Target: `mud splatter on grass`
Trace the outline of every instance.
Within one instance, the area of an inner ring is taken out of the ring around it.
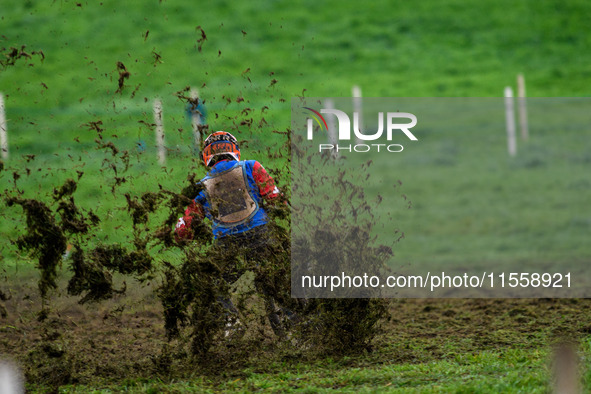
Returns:
[[[227,365],[246,366],[252,357],[281,357],[284,348],[305,358],[320,354],[353,355],[368,351],[388,318],[388,301],[376,299],[305,300],[292,298],[290,291],[291,224],[290,191],[285,185],[290,179],[290,132],[274,132],[284,138],[278,149],[267,148],[252,155],[257,158],[282,159],[281,167],[268,169],[285,193],[277,202],[263,206],[272,219],[264,234],[234,242],[214,242],[210,227],[200,219],[192,222],[193,241],[185,242],[175,239],[173,229],[177,219],[200,190],[196,173],[188,177],[186,187],[179,193],[158,186],[147,192],[118,192],[117,188],[131,178],[129,154],[105,139],[102,121],[96,120],[83,126],[98,133],[96,150],[105,152],[100,171],[109,185],[109,174],[114,182],[111,189],[112,197],[121,199],[119,208],[128,212],[126,241],[113,242],[96,237],[100,225],[109,221],[100,210],[81,209],[74,199],[82,173],[78,171],[78,180],[69,179],[44,198],[25,199],[16,188],[5,197],[8,204],[21,206],[26,217],[24,233],[15,243],[21,250],[30,252],[37,260],[41,278],[39,282],[43,321],[38,322],[38,341],[25,343],[12,353],[22,356],[23,348],[28,357],[20,357],[27,366],[27,375],[32,379],[54,388],[64,384],[154,373],[164,377],[183,376],[197,365],[206,373],[227,372]],[[313,270],[323,265],[322,248],[341,239],[356,247],[354,255],[374,260],[379,267],[386,249],[373,244],[369,238],[371,210],[360,191],[343,175],[322,181],[335,187],[350,189],[350,206],[340,208],[343,213],[352,208],[356,219],[352,224],[331,216],[311,224],[309,230],[315,239],[303,239],[300,245],[307,245],[317,252],[308,267]],[[148,308],[153,315],[149,323],[157,325],[157,336],[146,336],[139,342],[150,351],[145,353],[147,361],[132,368],[127,362],[130,356],[114,350],[116,340],[144,335],[143,326],[125,326],[128,332],[115,334],[106,347],[90,339],[87,347],[67,333],[85,338],[106,334],[101,323],[119,321],[129,309]],[[248,137],[266,126],[266,120],[249,106],[233,121],[234,127],[243,129],[244,144],[248,146]],[[243,325],[244,337],[226,338],[229,310],[226,303],[234,301],[237,316]],[[144,294],[150,302],[133,296],[142,286],[149,288]],[[249,99],[241,96],[229,101],[247,106]],[[77,313],[69,320],[65,318],[64,305]],[[30,312],[38,298],[28,292]],[[84,335],[79,326],[98,331]],[[349,258],[346,269],[359,268]],[[7,309],[7,318],[14,319],[15,310]],[[91,314],[98,309],[105,313],[100,318]],[[87,325],[88,315],[94,316],[95,324]],[[69,245],[71,249],[67,260],[62,259]],[[161,251],[170,253],[171,258],[158,256]],[[178,98],[191,101],[181,91]],[[113,351],[119,358],[104,355]],[[105,305],[113,306],[106,312]]]
[[[16,197],[9,197],[7,201],[8,206],[19,205],[21,206],[26,216],[26,234],[18,238],[15,242],[16,246],[21,250],[26,251],[30,251],[33,257],[37,259],[37,267],[41,273],[41,278],[38,285],[42,298],[45,299],[48,295],[49,290],[57,287],[56,279],[58,267],[61,265],[62,257],[66,250],[67,244],[67,239],[61,227],[57,222],[55,216],[49,207],[41,201],[30,199],[23,199]]]
[[[53,204],[49,205],[39,200],[21,198],[17,196],[6,197],[7,206],[20,205],[26,217],[25,233],[14,242],[20,250],[29,252],[38,261],[37,267],[41,274],[38,285],[43,302],[40,318],[46,318],[48,310],[44,309],[51,289],[57,289],[56,279],[58,270],[61,266],[69,243],[74,246],[70,261],[70,269],[73,275],[68,284],[68,293],[75,296],[84,295],[79,302],[97,301],[109,298],[115,294],[122,294],[126,289],[114,289],[112,280],[113,272],[145,279],[152,266],[152,258],[148,252],[147,247],[150,238],[141,236],[139,230],[135,233],[132,250],[118,244],[106,245],[101,244],[93,247],[88,247],[89,230],[100,223],[100,219],[92,210],[82,211],[75,203],[73,195],[77,188],[77,184],[73,179],[69,179],[61,186],[53,190]],[[157,206],[157,195],[146,193],[142,198],[142,203],[128,197],[129,208],[133,213],[133,226],[145,224],[149,213],[153,212]]]
[[[251,277],[242,288],[235,288],[218,279],[229,258],[213,253],[211,232],[206,226],[192,228],[199,240],[191,245],[176,242],[172,234],[173,223],[198,190],[193,176],[180,194],[164,190],[125,198],[135,232],[128,244],[105,243],[89,246],[86,238],[101,221],[90,212],[78,208],[74,201],[75,185],[70,179],[54,191],[48,204],[13,196],[12,204],[33,215],[32,234],[46,244],[52,239],[42,229],[53,228],[74,245],[68,263],[61,262],[61,254],[48,248],[50,257],[60,258],[48,271],[57,289],[66,288],[73,297],[58,291],[47,301],[52,307],[44,309],[46,320],[38,321],[35,311],[43,293],[36,294],[26,273],[13,274],[0,295],[6,310],[0,326],[0,352],[16,359],[24,369],[31,388],[54,389],[69,384],[104,385],[130,379],[161,379],[165,382],[201,376],[214,383],[248,377],[251,371],[272,372],[301,363],[322,363],[330,353],[333,362],[347,367],[381,363],[403,363],[455,359],[459,354],[516,347],[542,348],[563,340],[580,341],[591,334],[591,302],[587,300],[395,300],[391,304],[375,299],[344,299],[299,301],[290,297],[289,290],[290,216],[287,203],[267,208],[276,223],[271,226],[271,263],[248,266]],[[294,334],[291,341],[279,341],[269,326],[260,290],[264,289],[283,305],[298,313],[302,319],[293,326]],[[231,297],[244,318],[245,333],[242,338],[224,339],[225,312],[218,301],[220,297]],[[183,260],[155,263],[150,244],[183,250]],[[323,242],[338,242],[329,226],[327,232],[303,240],[320,252]],[[368,240],[367,228],[360,225],[340,230],[357,240]],[[165,218],[151,230],[151,215],[161,209],[169,211]],[[363,249],[379,256],[392,253],[386,248]],[[257,288],[252,283],[257,276],[263,279]]]
[[[20,59],[24,59],[27,65],[33,65],[32,61],[34,56],[36,56],[43,62],[45,58],[45,54],[41,50],[28,52],[26,50],[26,45],[21,45],[20,48],[14,47],[6,48],[4,47],[0,49],[0,66],[5,69],[10,66],[15,66]]]
[[[306,352],[287,343],[279,345],[272,339],[272,335],[260,337],[258,331],[262,326],[251,326],[241,341],[215,341],[205,359],[199,362],[187,353],[183,337],[166,343],[161,302],[149,288],[130,283],[127,294],[90,306],[80,306],[74,297],[54,296],[52,312],[46,321],[40,323],[30,311],[30,303],[38,301],[27,277],[23,275],[11,284],[12,299],[6,301],[8,316],[0,321],[0,352],[14,359],[24,366],[30,390],[40,384],[47,390],[52,384],[61,385],[66,382],[89,385],[119,384],[123,381],[160,378],[165,381],[203,377],[214,384],[248,378],[253,371],[260,373],[275,373],[294,368],[298,364],[322,365],[326,357],[320,353]],[[547,349],[567,338],[578,343],[591,334],[591,300],[503,300],[489,299],[457,300],[396,300],[388,310],[393,319],[382,327],[383,333],[374,340],[373,351],[350,355],[344,359],[331,357],[331,364],[353,367],[382,364],[421,363],[439,360],[455,361],[458,356],[487,350],[498,351],[514,348],[539,350]],[[53,382],[49,379],[54,372],[56,377]]]

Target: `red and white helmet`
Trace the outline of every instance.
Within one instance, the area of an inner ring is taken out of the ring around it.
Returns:
[[[202,154],[203,160],[206,166],[209,166],[215,156],[228,155],[232,157],[238,162],[240,159],[240,150],[236,138],[230,133],[223,131],[217,131],[207,137],[204,143],[204,148]]]

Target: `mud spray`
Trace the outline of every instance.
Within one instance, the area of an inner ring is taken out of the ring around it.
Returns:
[[[291,274],[290,200],[291,139],[289,130],[275,133],[283,139],[274,149],[243,153],[264,162],[264,158],[280,165],[270,171],[284,193],[280,202],[265,207],[271,219],[263,242],[246,242],[221,245],[214,243],[209,225],[197,220],[193,221],[193,242],[175,241],[173,229],[178,218],[197,193],[197,173],[188,176],[186,186],[180,193],[158,186],[155,190],[137,194],[117,190],[133,180],[134,169],[128,152],[105,140],[101,121],[88,126],[98,135],[96,150],[105,154],[103,175],[112,174],[103,184],[111,185],[111,197],[128,212],[126,225],[132,236],[126,241],[108,241],[98,236],[102,226],[111,220],[108,215],[92,209],[81,208],[76,201],[76,193],[84,173],[79,171],[44,197],[28,198],[18,186],[19,172],[14,170],[14,188],[5,191],[4,200],[9,207],[19,207],[25,222],[23,232],[11,242],[16,248],[34,259],[40,275],[38,286],[41,302],[37,318],[47,326],[40,343],[20,362],[26,364],[27,378],[55,387],[77,381],[74,371],[78,356],[60,345],[59,311],[51,308],[52,293],[60,292],[58,274],[65,272],[69,276],[65,290],[81,304],[94,304],[125,295],[128,281],[156,284],[154,292],[162,304],[164,326],[168,343],[154,360],[157,372],[167,377],[185,359],[192,369],[196,361],[206,368],[223,369],[227,360],[238,355],[248,358],[249,347],[261,346],[253,337],[271,338],[275,344],[295,353],[344,354],[369,350],[382,322],[388,319],[388,302],[378,298],[354,299],[293,299],[290,292]],[[371,205],[366,202],[360,187],[342,173],[330,181],[335,189],[348,189],[350,205],[339,209],[355,211],[355,220],[340,220],[325,215],[320,207],[308,206],[309,212],[317,212],[320,219],[309,223],[308,236],[295,239],[296,252],[310,255],[309,267],[312,271],[324,264],[322,252],[331,244],[331,250],[340,249],[343,268],[353,273],[370,265],[379,271],[392,253],[390,247],[377,245],[371,235]],[[244,340],[225,338],[224,328],[227,323],[227,312],[218,301],[233,299],[245,330],[250,333]],[[276,309],[284,335],[270,335],[269,308]],[[261,133],[265,123],[251,119],[241,120],[237,127]],[[233,348],[225,353],[223,342],[231,341]],[[239,290],[232,282],[238,279],[245,283]],[[9,296],[0,291],[0,300],[6,301]],[[68,259],[63,259],[69,244],[71,248]],[[340,247],[355,244],[355,250]],[[6,316],[6,311],[0,304],[0,313]],[[28,170],[27,178],[36,176]],[[201,166],[197,172],[205,173]]]

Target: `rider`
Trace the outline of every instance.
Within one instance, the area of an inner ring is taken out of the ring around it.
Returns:
[[[177,239],[193,239],[193,229],[205,218],[210,218],[215,241],[212,250],[221,266],[222,277],[228,284],[237,281],[247,270],[255,268],[255,285],[264,298],[268,317],[275,334],[282,336],[283,330],[273,301],[276,283],[260,274],[266,270],[262,267],[275,259],[273,249],[276,244],[268,230],[268,216],[263,205],[267,203],[275,204],[280,198],[281,194],[273,179],[259,162],[254,160],[240,161],[240,150],[236,138],[230,133],[218,130],[205,139],[202,155],[205,165],[211,169],[199,183],[201,190],[179,220],[175,230]],[[228,320],[229,326],[239,323],[237,310],[229,299],[219,299],[229,315]],[[243,262],[238,261],[238,256],[243,257]]]

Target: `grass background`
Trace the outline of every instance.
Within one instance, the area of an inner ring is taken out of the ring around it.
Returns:
[[[396,275],[422,275],[444,272],[449,275],[478,275],[514,271],[571,273],[577,279],[559,295],[556,289],[541,289],[516,293],[497,286],[478,291],[473,289],[439,290],[430,296],[464,297],[559,296],[588,297],[587,267],[591,256],[591,248],[587,241],[590,231],[591,219],[588,203],[591,199],[589,115],[587,109],[591,103],[587,98],[528,98],[530,139],[524,141],[518,137],[518,154],[512,158],[507,152],[503,98],[365,98],[364,103],[364,118],[373,134],[377,127],[377,114],[395,110],[414,113],[420,121],[411,131],[420,139],[412,142],[400,132],[394,133],[392,142],[384,138],[366,143],[401,144],[405,150],[400,153],[377,152],[375,147],[368,153],[341,152],[335,166],[325,164],[318,157],[318,145],[328,143],[325,131],[316,129],[313,142],[306,141],[306,112],[301,106],[323,107],[312,98],[302,104],[295,100],[292,123],[295,133],[307,142],[299,145],[317,159],[309,165],[306,156],[294,171],[293,182],[302,190],[292,197],[293,207],[304,206],[312,198],[330,214],[334,200],[347,207],[350,191],[337,189],[332,183],[314,187],[314,196],[308,197],[307,178],[335,177],[336,171],[345,171],[346,177],[363,186],[367,201],[372,201],[374,232],[379,242],[393,246],[396,255],[389,261]],[[292,224],[294,234],[305,237],[317,214],[311,210],[310,217],[295,214]],[[389,289],[385,292],[391,296],[417,296],[411,289]],[[335,107],[348,112],[351,107],[351,98],[335,98]],[[356,141],[340,141],[339,146],[348,147]],[[341,276],[340,267],[329,274]],[[419,296],[426,296],[421,289]]]
[[[181,189],[189,172],[205,173],[191,153],[192,138],[183,100],[175,94],[188,86],[198,87],[206,104],[211,128],[234,131],[243,142],[244,157],[261,159],[268,168],[285,166],[285,158],[270,158],[265,148],[277,149],[283,138],[272,130],[285,131],[290,125],[290,98],[304,95],[308,97],[350,96],[353,83],[361,86],[366,97],[440,97],[451,96],[498,97],[506,85],[514,85],[516,73],[525,73],[529,97],[587,97],[591,80],[591,37],[587,28],[591,5],[585,1],[485,1],[359,2],[216,1],[205,5],[171,0],[135,2],[18,1],[6,0],[0,4],[0,90],[5,96],[11,154],[0,174],[0,185],[12,194],[15,184],[26,196],[48,200],[54,186],[84,170],[76,197],[81,206],[96,209],[104,219],[96,238],[125,242],[128,238],[129,223],[123,193],[139,194],[159,187]],[[588,130],[557,130],[539,132],[514,161],[505,157],[503,137],[499,138],[484,166],[475,165],[487,147],[477,147],[467,133],[455,137],[462,150],[453,154],[448,138],[434,139],[399,168],[413,172],[412,179],[404,180],[405,192],[414,203],[413,211],[400,211],[399,226],[408,236],[396,247],[397,261],[427,260],[517,264],[533,260],[562,265],[577,259],[586,264],[591,254],[587,240],[591,224],[588,205],[591,189]],[[459,390],[466,382],[461,379],[442,380],[437,369],[455,376],[464,364],[444,356],[433,365],[400,364],[390,367],[415,382],[429,370],[430,378],[418,387],[434,391],[441,389]],[[481,197],[512,196],[530,181],[543,210],[547,201],[559,215],[547,217],[523,207],[523,199],[513,199],[520,220],[504,219],[497,210],[484,211]],[[526,363],[501,360],[518,369],[507,389],[539,390],[548,373],[541,360],[549,351],[523,353]],[[23,228],[18,209],[2,206],[0,232],[3,241],[0,265],[30,266],[27,256],[19,255],[9,243]],[[169,161],[165,167],[156,164],[153,136],[152,100],[158,96],[163,102]],[[469,359],[467,373],[476,375],[474,389],[496,391],[492,385],[500,373],[490,372],[492,355],[501,350],[483,348],[484,353]],[[348,380],[337,374],[333,378],[337,387],[386,388],[379,376],[385,371],[374,365],[361,372],[341,366]],[[121,172],[125,166],[120,155],[114,157],[109,150],[98,149],[89,123],[101,121],[103,139],[130,153],[131,168],[124,174],[129,180],[112,193],[114,166]],[[281,380],[289,379],[272,373],[254,378],[258,383],[228,382],[222,389],[282,389]],[[301,373],[313,389],[327,386],[313,370]],[[123,63],[130,75],[119,93],[117,62]],[[543,376],[520,385],[518,374],[532,369]],[[29,53],[9,64],[10,47]],[[446,194],[440,194],[442,178],[454,180]],[[469,240],[484,229],[492,236]],[[141,139],[148,145],[144,152],[135,148]],[[278,177],[282,186],[287,188],[287,177]],[[501,185],[499,173],[510,175]],[[523,254],[523,241],[532,246]],[[194,389],[205,388],[197,379]]]

